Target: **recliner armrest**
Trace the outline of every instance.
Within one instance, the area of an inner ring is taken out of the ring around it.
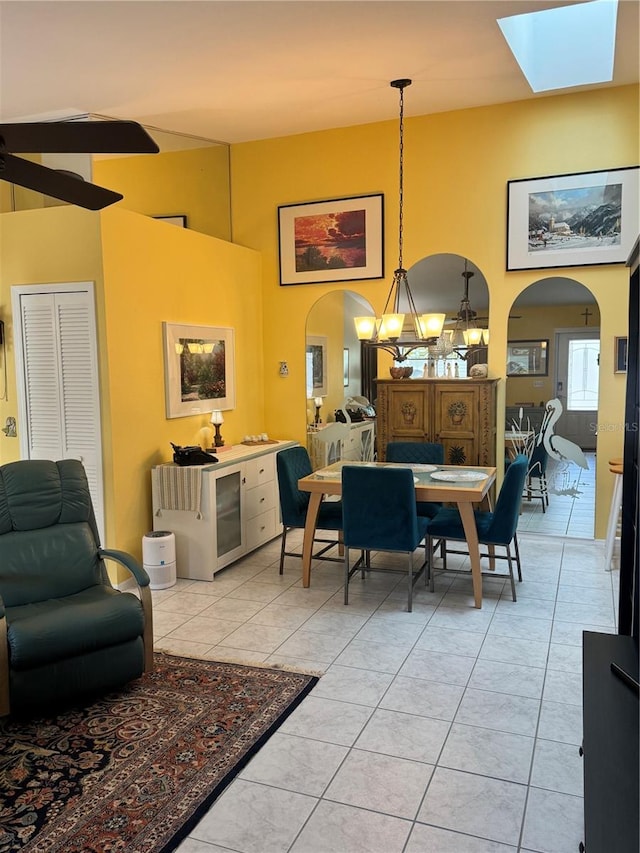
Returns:
[[[144,617],[144,633],[143,637],[144,649],[145,671],[149,673],[153,671],[153,624],[150,579],[147,572],[130,553],[119,550],[98,548],[98,556],[102,559],[111,559],[121,564],[131,573],[138,585]]]
[[[150,579],[147,572],[131,554],[120,550],[112,549],[105,549],[100,548],[98,552],[100,559],[111,559],[121,564],[130,571],[140,587],[144,587],[149,585]]]

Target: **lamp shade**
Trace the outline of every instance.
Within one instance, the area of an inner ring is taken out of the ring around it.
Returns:
[[[360,316],[354,318],[354,322],[357,336],[359,340],[368,340],[373,338],[376,328],[376,316]]]
[[[464,338],[466,346],[476,346],[481,343],[483,330],[480,328],[472,327],[463,331]]]
[[[399,338],[402,332],[404,323],[404,313],[386,313],[382,315],[382,322],[380,327],[379,336],[382,340],[393,339]]]
[[[321,407],[323,404],[323,398],[321,397],[315,397],[314,403],[316,407]]]
[[[219,410],[213,410],[211,416],[210,421],[212,424],[216,424],[220,425],[220,424],[224,423],[223,413]]]
[[[442,331],[446,316],[444,313],[426,313],[419,316],[419,334],[421,338],[439,337]]]

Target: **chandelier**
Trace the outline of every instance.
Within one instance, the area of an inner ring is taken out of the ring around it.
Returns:
[[[403,267],[403,181],[404,89],[413,82],[409,79],[398,79],[390,82],[390,86],[399,90],[399,254],[398,268],[394,272],[390,289],[381,316],[362,316],[354,318],[357,336],[365,346],[378,348],[390,353],[396,362],[401,363],[417,348],[424,347],[436,343],[441,333],[446,314],[418,314],[408,281],[407,272]],[[406,310],[401,312],[401,304],[406,305]]]
[[[442,331],[438,339],[429,349],[430,355],[434,357],[446,357],[454,353],[460,358],[466,360],[471,355],[477,353],[478,349],[487,346],[489,342],[489,329],[478,326],[477,312],[472,309],[469,298],[469,280],[474,276],[474,272],[468,269],[468,262],[466,258],[464,270],[461,274],[465,281],[463,295],[453,328]]]

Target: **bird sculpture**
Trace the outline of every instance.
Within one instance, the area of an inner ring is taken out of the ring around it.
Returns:
[[[542,444],[550,457],[563,462],[573,462],[582,468],[588,470],[588,463],[581,448],[572,441],[554,433],[554,427],[563,412],[563,407],[559,399],[555,398],[546,403],[545,412],[536,445]]]

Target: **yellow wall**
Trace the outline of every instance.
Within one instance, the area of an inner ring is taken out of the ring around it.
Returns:
[[[397,252],[398,180],[398,129],[396,121],[236,145],[232,147],[232,227],[235,241],[259,250],[263,258],[263,289],[265,312],[266,416],[269,432],[305,440],[304,323],[310,307],[324,293],[343,288],[358,292],[380,309],[384,301]],[[637,85],[413,118],[405,119],[405,154],[404,261],[407,268],[429,254],[448,252],[470,258],[486,276],[490,292],[490,326],[489,375],[503,377],[506,357],[507,319],[513,300],[528,286],[541,278],[540,271],[505,272],[507,180],[636,165],[639,158]],[[385,196],[385,250],[387,273],[384,280],[279,288],[277,206],[282,204],[343,197],[382,191]],[[571,277],[591,289],[601,309],[602,361],[601,414],[623,421],[624,378],[613,376],[613,337],[627,333],[628,270],[622,264],[572,269]],[[611,491],[608,468],[600,465],[597,474],[597,536],[604,537]],[[609,433],[599,436],[600,459],[621,454],[622,435]],[[289,362],[289,378],[281,380],[273,378],[280,359]],[[505,382],[499,384],[499,409],[504,406]],[[498,417],[498,443],[503,442],[503,417]]]
[[[556,355],[554,340],[556,330],[573,328],[580,332],[585,330],[584,319],[581,315],[587,305],[576,305],[515,306],[511,313],[518,316],[509,320],[508,340],[548,340],[547,375],[536,377],[520,376],[508,378],[506,382],[506,405],[511,406],[533,401],[533,405],[537,405],[542,401],[546,402],[556,396],[554,382]],[[588,329],[598,329],[600,320],[598,308],[591,303],[588,307],[591,314]]]
[[[236,408],[226,414],[223,435],[228,444],[239,442],[245,434],[265,432],[261,285],[258,253],[190,230],[180,229],[114,206],[98,214],[66,206],[0,215],[0,240],[12,250],[0,252],[0,309],[8,329],[9,402],[0,401],[0,420],[17,413],[12,324],[10,314],[10,285],[94,280],[96,285],[105,481],[106,542],[140,556],[142,535],[151,528],[150,466],[171,459],[170,441],[179,444],[197,444],[200,430],[208,424],[208,414],[167,420],[165,414],[162,321],[235,328]],[[18,440],[0,435],[0,464],[19,458]]]
[[[119,207],[151,216],[186,214],[188,228],[230,241],[229,152],[227,145],[214,145],[207,147],[155,155],[93,159],[93,182],[124,194],[124,198]]]

